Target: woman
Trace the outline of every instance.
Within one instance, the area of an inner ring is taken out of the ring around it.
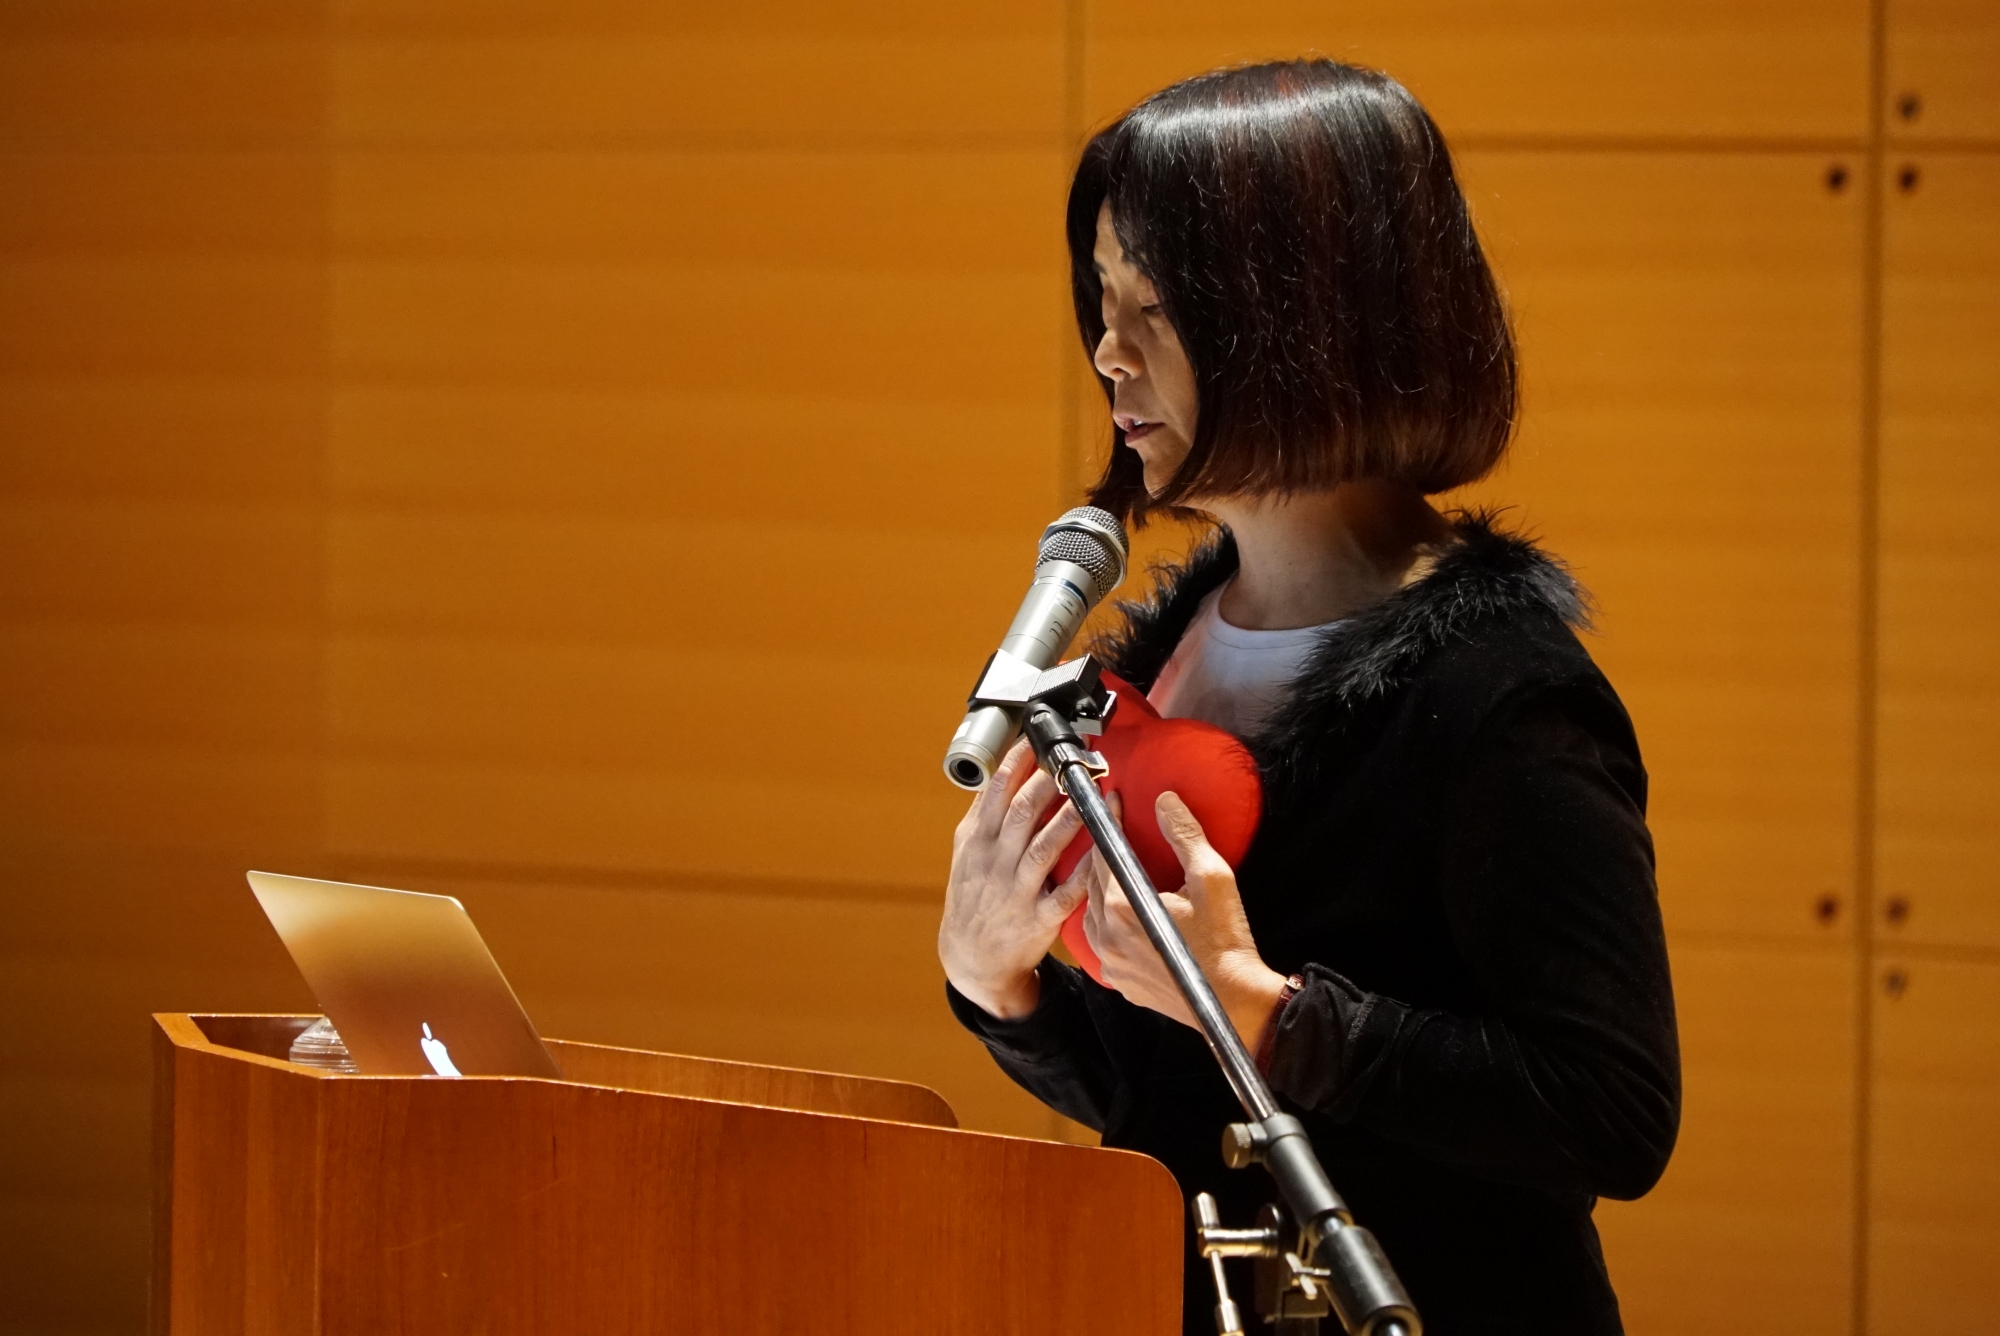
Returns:
[[[1181,856],[1188,884],[1166,902],[1283,1105],[1303,1119],[1334,1182],[1384,1246],[1435,1336],[1512,1330],[1598,1334],[1622,1329],[1590,1214],[1596,1197],[1637,1198],[1662,1174],[1678,1128],[1679,1074],[1671,992],[1644,813],[1646,778],[1627,713],[1576,638],[1585,599],[1559,562],[1479,516],[1442,516],[1425,498],[1480,478],[1499,460],[1512,430],[1516,366],[1505,314],[1435,125],[1389,78],[1326,61],[1217,71],[1157,93],[1090,142],[1070,192],[1068,228],[1078,323],[1111,404],[1116,444],[1093,501],[1136,522],[1164,507],[1206,514],[1218,530],[1098,651],[1168,714],[1203,718],[1243,737],[1265,775],[1265,811],[1255,843],[1233,876],[1174,797],[1123,820],[1157,820]],[[1052,862],[1080,825],[1066,804],[1036,833],[1057,795],[1017,747],[959,825],[939,945],[953,1009],[1016,1081],[1114,1146],[1148,1152],[1241,1224],[1273,1193],[1262,1175],[1225,1169],[1217,1138],[1239,1109],[1128,905],[1093,857],[1063,886],[1046,885]],[[1047,955],[1062,920],[1079,902],[1108,987]],[[1206,1270],[1189,1257],[1186,1330],[1209,1330]]]

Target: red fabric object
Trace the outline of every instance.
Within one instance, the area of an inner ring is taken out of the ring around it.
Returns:
[[[1102,735],[1091,744],[1110,764],[1102,789],[1122,796],[1124,831],[1158,891],[1177,891],[1185,881],[1180,862],[1158,825],[1154,806],[1162,792],[1175,791],[1194,813],[1210,843],[1234,869],[1248,852],[1263,810],[1261,781],[1255,761],[1241,742],[1224,730],[1194,719],[1164,719],[1137,689],[1107,671],[1102,681],[1117,694],[1117,705]],[[1082,905],[1063,924],[1060,935],[1072,955],[1093,979],[1102,983],[1101,965],[1083,931]],[[1092,846],[1088,833],[1081,833],[1057,860],[1054,876],[1057,883],[1066,879]]]

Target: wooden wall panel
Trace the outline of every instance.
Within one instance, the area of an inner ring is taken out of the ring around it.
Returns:
[[[1663,903],[1671,929],[1822,940],[1852,918],[1860,522],[1861,214],[1856,190],[1828,191],[1828,158],[1810,154],[1673,154],[1470,152],[1463,162],[1479,223],[1517,316],[1525,375],[1523,428],[1509,463],[1469,499],[1517,507],[1509,516],[1567,558],[1597,599],[1599,633],[1586,641],[1631,709],[1652,777],[1651,820],[1658,846]],[[1842,910],[1829,924],[1816,909],[1830,895]]]
[[[190,379],[134,376],[0,380],[0,430],[13,448],[0,453],[0,483],[10,504],[152,500],[222,506],[237,504],[286,511],[315,496],[320,480],[324,400],[312,383],[219,376]]]
[[[272,846],[231,851],[106,850],[95,841],[25,843],[10,837],[0,848],[8,917],[0,939],[0,1014],[8,1019],[0,1047],[0,1205],[0,1331],[133,1333],[144,1324],[150,1171],[148,1008],[162,999],[199,1000],[229,1009],[311,1007],[309,993],[242,884],[243,864],[282,856]]]
[[[6,1320],[18,1331],[57,1336],[85,1333],[132,1333],[140,1330],[146,1309],[146,1268],[150,1230],[144,1209],[134,1210],[128,1201],[89,1197],[70,1189],[51,1197],[10,1193],[0,1201],[0,1246],[7,1248],[10,1285],[6,1292]]]
[[[500,514],[567,516],[578,520],[728,522],[751,512],[759,523],[805,527],[827,524],[831,517],[880,516],[910,525],[932,542],[1030,535],[1049,519],[1050,501],[1032,483],[1050,473],[1048,440],[1057,420],[1055,405],[977,396],[899,402],[801,394],[759,395],[757,412],[742,412],[740,396],[695,390],[372,384],[343,388],[332,405],[333,431],[344,444],[331,474],[336,492],[359,513],[457,505]],[[940,508],[927,499],[948,488],[962,489],[965,502]],[[799,450],[805,440],[825,440],[828,449]]]
[[[1304,0],[1263,0],[1221,7],[1196,0],[1107,0],[1089,7],[1088,118],[1101,121],[1170,81],[1225,64],[1316,52],[1389,70],[1423,99],[1448,133],[1458,136],[1544,136],[1586,139],[1803,136],[1857,140],[1866,132],[1870,9],[1860,1],[1763,0],[1735,5],[1706,0],[1654,0],[1610,6],[1590,0],[1428,0],[1415,4],[1376,0],[1330,5]]]
[[[767,386],[779,366],[793,393],[833,397],[907,393],[924,368],[913,355],[936,321],[979,312],[951,334],[954,355],[981,369],[986,394],[1013,399],[1026,382],[1051,380],[1051,303],[1046,293],[1024,292],[1006,271],[977,275],[788,272],[759,267],[736,273],[668,267],[645,269],[560,261],[499,267],[451,261],[403,263],[347,261],[336,278],[336,348],[343,379],[652,388],[748,394]]]
[[[965,689],[957,672],[889,659],[808,657],[803,636],[797,653],[512,644],[485,639],[384,639],[343,639],[333,650],[329,690],[338,693],[331,738],[341,752],[328,774],[328,838],[344,853],[790,879],[855,887],[937,888],[961,798],[923,785],[935,761],[921,726],[942,711],[914,709],[899,729],[867,730],[866,702],[907,692],[947,700]]]
[[[201,1007],[223,993],[243,1004],[303,992],[239,881],[245,862],[307,862],[320,843],[319,683],[328,192],[320,140],[325,94],[322,16],[316,6],[20,2],[0,12],[0,461],[0,817],[6,912],[0,931],[0,1126],[0,1331],[136,1331],[144,1317],[147,1252],[147,1013],[169,995]]]
[[[1596,1215],[1628,1330],[1636,1335],[1736,1328],[1772,1335],[1846,1333],[1851,1315],[1855,1177],[1855,964],[1851,953],[1833,946],[1773,948],[1682,941],[1672,952],[1684,1068],[1684,1112],[1680,1141],[1662,1184],[1638,1203],[1600,1202]]]
[[[790,147],[807,144],[846,152],[864,145],[1016,145],[1024,138],[1050,144],[1063,134],[1064,8],[1055,0],[977,9],[918,4],[884,6],[857,0],[808,7],[782,0],[747,5],[663,7],[632,4],[470,6],[458,3],[399,5],[369,0],[339,5],[335,60],[336,132],[343,145],[561,147],[657,144]]]
[[[1887,0],[1886,15],[1885,123],[1892,139],[1994,143],[2000,140],[2000,83],[1993,74],[2000,65],[2000,11],[1988,0]]]
[[[732,145],[763,137],[789,146],[799,143],[1014,141],[1024,126],[1052,136],[1059,125],[1061,52],[1055,23],[1038,33],[978,41],[892,37],[792,39],[732,34],[689,39],[633,33],[436,40],[363,36],[350,28],[336,62],[337,132],[343,143],[459,143],[642,142],[664,133],[683,143],[710,138]]]
[[[1874,1082],[1871,1103],[1868,1300],[1867,1329],[1871,1336],[1967,1336],[1990,1331],[2000,1306],[2000,1158],[1993,1150],[2000,1137],[2000,961],[1948,959],[1892,952],[1877,958],[1873,1023]]]
[[[307,377],[317,370],[321,347],[321,272],[312,261],[224,257],[68,257],[16,256],[0,272],[0,306],[9,316],[0,339],[0,373],[12,377],[55,377],[63,374],[192,377],[230,374],[269,379]]]
[[[0,245],[16,256],[66,257],[216,255],[237,260],[301,259],[302,239],[317,238],[326,226],[326,172],[319,154],[296,149],[242,150],[193,149],[57,150],[38,145],[31,151],[0,152],[0,186],[10,205],[0,216]]]
[[[330,690],[329,840],[343,854],[934,889],[962,798],[936,775],[965,682],[1012,611],[1039,527],[1057,505],[1058,351],[1064,337],[1059,212],[1065,172],[1059,132],[1060,11],[958,19],[920,13],[827,16],[777,36],[754,8],[736,19],[647,19],[614,7],[569,20],[351,11],[341,23],[337,189],[331,604],[339,636]],[[942,101],[927,91],[946,48],[987,71]],[[525,83],[514,62],[525,51],[540,64]]]
[[[2000,708],[2000,369],[2000,156],[1933,152],[1890,160],[1886,197],[1880,567],[1879,928],[1884,940],[2000,948],[2000,904],[1993,891],[2000,868]]]
[[[655,266],[903,275],[922,271],[945,275],[1042,268],[1061,255],[1060,217],[1051,222],[1041,208],[1066,188],[1066,161],[1031,134],[1013,136],[1016,147],[770,148],[678,148],[575,148],[538,151],[422,149],[343,152],[335,165],[336,236],[345,256],[518,262],[564,256],[603,266],[633,262]]]
[[[318,136],[326,86],[324,53],[308,6],[295,6],[282,32],[240,32],[212,35],[158,34],[131,40],[130,34],[14,32],[0,42],[0,144],[77,147],[153,145],[178,148],[191,141],[230,147],[275,147]]]

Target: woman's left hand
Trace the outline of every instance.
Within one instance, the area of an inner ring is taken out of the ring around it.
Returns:
[[[1186,882],[1179,892],[1162,892],[1161,899],[1247,1047],[1255,1054],[1287,979],[1265,965],[1253,941],[1232,868],[1208,842],[1196,817],[1175,793],[1166,792],[1157,800],[1155,817],[1181,864]],[[1090,856],[1085,934],[1101,961],[1103,981],[1131,1001],[1194,1027],[1194,1017],[1139,921],[1136,913],[1095,849]]]

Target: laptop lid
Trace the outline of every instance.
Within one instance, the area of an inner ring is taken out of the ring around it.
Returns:
[[[560,1078],[559,1070],[462,905],[450,897],[251,871],[247,875],[250,886],[363,1075],[498,1075]]]

